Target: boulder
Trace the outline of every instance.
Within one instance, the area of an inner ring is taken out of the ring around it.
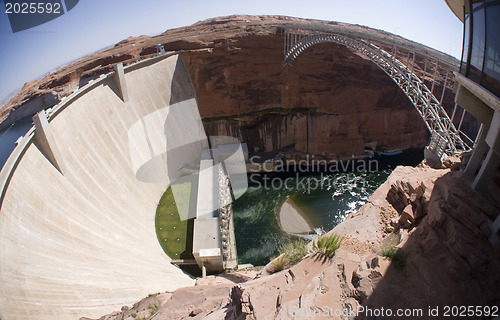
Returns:
[[[382,278],[382,273],[380,269],[379,258],[380,257],[372,255],[374,256],[370,256],[361,262],[356,270],[352,273],[352,284],[356,290],[356,294],[361,303],[364,303],[373,292],[379,282]]]
[[[459,171],[462,165],[462,158],[459,156],[455,156],[457,155],[453,156],[448,156],[443,159],[443,166],[452,170],[453,171]]]
[[[399,226],[407,229],[411,227],[412,223],[415,221],[415,217],[411,203],[405,207],[405,208],[402,212],[398,221]]]

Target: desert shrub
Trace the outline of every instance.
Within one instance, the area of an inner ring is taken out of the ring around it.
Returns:
[[[407,260],[410,254],[410,251],[406,251],[401,249],[396,248],[395,246],[392,246],[387,248],[382,251],[382,256],[389,258],[395,265],[396,266],[402,268],[407,264]]]
[[[303,240],[298,240],[292,241],[287,242],[281,246],[278,250],[280,255],[284,255],[287,259],[289,265],[294,265],[302,260],[304,256],[308,253],[307,246],[307,242]]]
[[[271,262],[271,268],[270,272],[274,273],[282,270],[287,266],[289,262],[286,256],[285,255],[281,255],[276,258],[274,258]]]
[[[329,236],[325,235],[318,237],[318,239],[313,242],[313,251],[324,256],[328,258],[332,258],[335,254],[336,250],[340,247],[343,237],[334,234]]]
[[[149,311],[150,309],[150,314],[153,315],[158,311],[160,307],[160,303],[157,301],[156,300],[153,304],[149,304],[148,307]]]

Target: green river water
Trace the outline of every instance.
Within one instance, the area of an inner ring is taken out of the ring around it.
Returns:
[[[272,188],[270,183],[265,185],[262,181],[250,178],[249,188],[244,195],[233,203],[234,221],[239,263],[250,263],[254,265],[266,265],[272,256],[277,254],[278,247],[290,237],[280,230],[278,219],[278,215],[281,205],[287,198],[291,198],[308,216],[318,230],[328,231],[337,225],[350,213],[359,209],[373,192],[386,180],[391,171],[386,170],[377,172],[341,173],[302,176],[290,175],[272,175],[269,181],[276,181]],[[291,178],[286,187],[279,182],[287,178]]]

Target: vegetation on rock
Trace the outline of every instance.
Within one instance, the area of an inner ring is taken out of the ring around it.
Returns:
[[[290,265],[294,265],[302,260],[303,257],[308,254],[307,246],[307,242],[303,240],[298,240],[292,241],[287,242],[280,247],[278,251],[280,255],[284,255],[287,259]]]
[[[392,247],[387,248],[382,252],[382,256],[389,258],[397,267],[402,268],[407,264],[408,256],[409,258],[410,251],[406,251],[398,248],[394,246],[390,246]]]
[[[287,258],[284,254],[281,255],[273,259],[270,264],[271,268],[269,271],[272,273],[278,272],[284,269],[289,264],[289,260]]]
[[[329,236],[325,235],[318,237],[318,239],[313,242],[313,251],[318,254],[322,255],[328,258],[332,258],[335,254],[336,250],[339,249],[343,238],[335,234]]]

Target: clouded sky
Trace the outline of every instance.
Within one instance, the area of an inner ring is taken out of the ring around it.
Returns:
[[[57,67],[118,42],[130,36],[149,35],[156,35],[168,29],[189,25],[198,21],[218,16],[237,14],[268,15],[282,15],[352,23],[384,30],[424,44],[457,57],[460,55],[462,43],[462,24],[448,8],[444,0],[351,0],[347,1],[333,0],[324,1],[312,0],[290,0],[284,1],[262,0],[247,1],[231,0],[192,1],[152,0],[81,0],[75,8],[58,18],[37,27],[13,34],[4,7],[5,0],[1,0],[0,9],[0,101],[21,87],[25,82],[37,79]]]

